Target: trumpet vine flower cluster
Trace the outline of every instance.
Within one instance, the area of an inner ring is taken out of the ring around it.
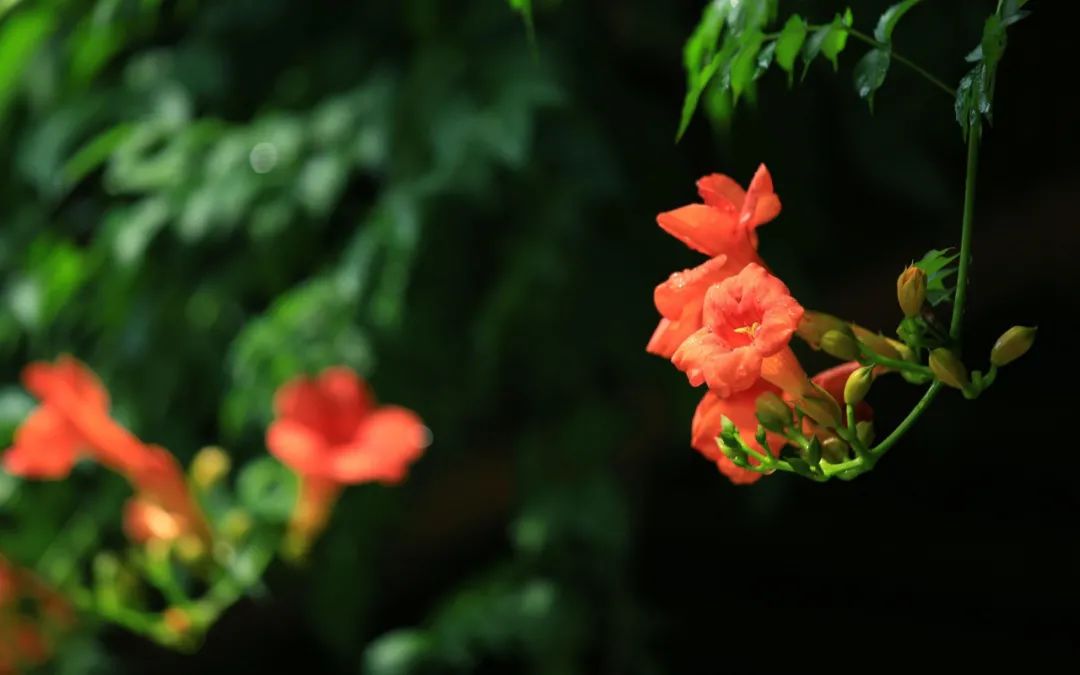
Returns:
[[[701,201],[658,215],[660,228],[709,258],[694,268],[676,272],[655,288],[654,301],[661,318],[645,350],[667,359],[688,378],[690,386],[707,388],[691,422],[691,444],[735,484],[749,484],[780,469],[822,482],[834,476],[848,479],[870,470],[914,420],[913,416],[881,443],[873,446],[872,410],[865,400],[876,377],[896,372],[915,384],[930,383],[934,394],[942,384],[959,389],[971,399],[995,381],[998,367],[1024,354],[1034,341],[1034,328],[1014,327],[997,342],[988,372],[968,374],[927,301],[928,288],[941,285],[955,256],[937,250],[902,272],[897,281],[897,298],[904,316],[895,340],[821,312],[806,311],[759,256],[757,228],[777,217],[782,209],[767,168],[761,165],[745,190],[730,177],[713,173],[696,182]],[[790,345],[793,336],[845,362],[809,378]]]
[[[396,406],[378,406],[365,382],[349,368],[334,366],[311,378],[302,376],[283,384],[274,398],[276,416],[266,433],[266,447],[281,465],[267,457],[250,463],[238,477],[234,496],[225,485],[232,461],[222,449],[209,446],[198,453],[187,473],[168,450],[141,440],[109,415],[109,394],[92,370],[68,355],[51,362],[32,363],[23,370],[23,386],[41,402],[15,431],[13,444],[0,457],[5,472],[30,480],[64,480],[79,460],[89,460],[125,478],[132,491],[122,513],[122,528],[133,546],[126,562],[105,551],[95,557],[92,588],[74,581],[46,594],[44,585],[0,560],[0,674],[46,659],[50,642],[35,621],[9,611],[19,593],[33,595],[51,610],[36,613],[52,626],[68,624],[67,597],[78,610],[116,622],[168,646],[192,646],[226,608],[253,587],[279,550],[288,560],[301,560],[326,525],[343,486],[364,483],[400,484],[428,444],[428,431],[414,412]],[[161,599],[149,602],[131,591],[131,579],[141,574]]]

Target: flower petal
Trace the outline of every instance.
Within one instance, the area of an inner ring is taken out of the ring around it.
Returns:
[[[709,174],[699,179],[696,183],[700,197],[706,205],[734,214],[738,213],[742,208],[746,195],[744,189],[734,180],[728,176],[721,174]]]
[[[671,274],[667,280],[656,287],[654,294],[654,301],[657,308],[664,317],[674,320],[681,318],[687,305],[695,303],[699,313],[707,289],[713,284],[718,283],[738,272],[733,265],[728,265],[729,258],[725,255],[719,255],[695,267]]]
[[[670,359],[682,343],[692,334],[700,328],[701,321],[700,316],[700,308],[695,312],[693,307],[688,307],[686,317],[677,321],[673,321],[666,318],[662,318],[646,346],[646,352]]]
[[[274,421],[267,430],[266,440],[268,451],[300,475],[325,475],[329,450],[322,436],[307,425],[296,420],[286,418]]]
[[[771,175],[765,165],[761,164],[755,173],[747,190],[745,199],[741,205],[739,219],[740,223],[752,229],[771,220],[777,216],[781,209],[781,204],[774,190]]]
[[[759,353],[748,347],[732,348],[723,338],[703,327],[685,340],[672,357],[672,361],[675,366],[686,373],[691,386],[698,386],[703,383],[707,383],[710,390],[722,397],[726,397],[749,388],[759,379],[762,359]]]
[[[738,257],[745,257],[745,252],[738,256],[735,250],[741,242],[742,247],[753,254],[753,247],[746,234],[746,230],[738,225],[735,214],[701,204],[692,204],[657,215],[657,221],[661,228],[693,249],[710,256],[726,254]]]
[[[81,450],[86,447],[85,441],[58,411],[48,405],[39,407],[16,429],[13,446],[4,453],[3,466],[11,474],[33,479],[63,479],[69,474]]]
[[[764,393],[778,390],[767,383],[760,381],[751,388],[724,399],[711,392],[707,392],[696,409],[692,424],[692,446],[717,465],[720,471],[735,484],[749,484],[757,481],[762,474],[737,466],[721,452],[716,440],[722,430],[722,417],[729,418],[749,445],[760,452],[767,452],[755,439],[758,422],[756,418],[756,399]],[[766,440],[771,454],[775,455],[784,444],[783,437],[769,433]],[[758,463],[751,458],[751,463]]]
[[[67,355],[61,355],[54,363],[42,362],[31,363],[23,371],[23,381],[26,389],[40,399],[46,401],[59,396],[70,396],[85,406],[100,412],[107,411],[109,403],[108,394],[95,374],[77,359]]]
[[[335,454],[328,473],[331,477],[343,483],[378,481],[386,483],[397,483],[404,479],[409,465],[422,455],[428,441],[426,429],[416,414],[404,408],[390,406],[379,409],[367,417],[360,426],[352,443]]]

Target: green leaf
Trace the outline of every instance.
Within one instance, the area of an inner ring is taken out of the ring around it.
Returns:
[[[798,15],[793,15],[786,22],[775,43],[776,61],[779,66],[789,74],[789,85],[792,79],[795,60],[806,38],[807,32],[806,22]]]
[[[903,16],[905,14],[923,0],[905,0],[889,7],[881,16],[875,28],[874,35],[875,39],[883,43],[891,44],[891,39],[892,33],[896,25]]]
[[[705,8],[702,17],[684,46],[683,52],[684,58],[684,66],[690,82],[701,72],[705,64],[710,61],[716,50],[720,35],[724,25],[724,20],[730,7],[727,3],[710,2]]]
[[[683,49],[684,62],[687,78],[687,90],[684,100],[676,137],[677,142],[686,131],[696,109],[701,95],[715,75],[731,54],[735,46],[732,41],[726,41],[720,55],[716,53],[717,47],[730,6],[728,3],[710,2],[706,7],[701,18]]]
[[[851,26],[854,17],[849,7],[843,16],[837,14],[832,23],[813,32],[803,46],[802,55],[804,63],[803,77],[805,77],[812,62],[820,53],[833,63],[834,69],[838,68],[837,56],[843,49],[846,44],[847,36],[847,28]]]
[[[854,79],[856,91],[861,98],[867,99],[872,111],[874,93],[883,85],[890,65],[890,53],[881,49],[873,49],[863,56],[856,65],[854,72]]]
[[[839,54],[845,47],[848,35],[847,29],[853,24],[853,16],[849,7],[841,18],[840,14],[835,17],[830,31],[824,38],[821,45],[821,53],[832,62],[835,71],[838,67],[838,62],[837,58]]]
[[[734,101],[737,105],[739,97],[751,82],[755,74],[758,53],[764,38],[760,30],[754,29],[740,38],[741,45],[731,62],[730,73],[730,85],[732,90]]]
[[[990,99],[986,87],[985,64],[980,63],[967,74],[962,79],[958,87],[954,108],[956,120],[960,124],[965,140],[971,127],[979,122],[980,115],[990,113]]]
[[[946,287],[945,283],[948,278],[957,272],[957,268],[954,264],[959,257],[959,253],[952,253],[952,249],[934,249],[926,253],[922,259],[913,265],[927,274],[927,300],[933,307],[951,299],[955,291],[955,287]]]
[[[521,15],[525,24],[527,34],[530,45],[535,49],[535,32],[533,16],[532,0],[508,0],[509,6]]]
[[[721,0],[720,4],[732,6],[727,18],[731,32],[737,36],[742,34],[760,30],[774,17],[776,12],[777,0],[752,0],[740,1]]]
[[[692,81],[685,97],[676,140],[681,139],[689,124],[697,107],[701,94],[720,69],[729,61],[736,47],[735,40],[726,40],[720,51],[713,56],[710,62],[697,76],[696,80]]]
[[[755,81],[765,74],[774,60],[775,56],[776,42],[771,42],[759,51],[756,62],[756,66],[753,77]]]
[[[293,512],[298,494],[299,482],[297,476],[290,470],[271,457],[262,457],[247,464],[237,479],[237,491],[241,502],[256,518],[275,523],[285,523]]]
[[[45,6],[31,10],[18,12],[0,24],[0,117],[2,117],[19,84],[25,73],[26,67],[41,45],[52,31],[56,21],[52,8]]]
[[[62,167],[61,172],[64,182],[68,185],[75,184],[106,161],[112,153],[131,133],[136,126],[130,123],[121,123],[97,135],[77,151]]]

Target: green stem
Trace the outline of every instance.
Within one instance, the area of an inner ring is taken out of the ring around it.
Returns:
[[[883,366],[898,371],[906,371],[932,377],[933,373],[929,367],[919,364],[911,362],[879,355],[866,347],[863,351],[863,355],[866,360],[871,362],[875,365]]]
[[[958,348],[962,333],[962,322],[967,296],[969,269],[971,258],[974,200],[979,146],[981,134],[980,124],[976,122],[969,131],[965,186],[959,268],[957,276],[956,292],[950,327],[950,336],[954,343],[954,347]]]
[[[869,451],[872,457],[879,458],[887,452],[914,424],[917,420],[928,408],[942,387],[942,383],[935,381],[926,391],[923,396],[902,422],[884,439],[876,446]]]
[[[972,242],[974,203],[980,133],[980,127],[977,122],[969,132],[961,239],[960,261],[957,279],[957,287],[950,327],[950,336],[957,347],[962,335],[962,322],[966,301]],[[930,405],[943,385],[940,381],[935,381],[907,416],[890,435],[869,452],[876,458],[882,456],[909,430]]]
[[[869,45],[887,52],[894,58],[924,78],[936,87],[948,95],[953,100],[956,96],[956,91],[947,85],[938,78],[916,63],[899,53],[889,44],[880,42],[872,37],[850,27],[846,29],[851,36]]]

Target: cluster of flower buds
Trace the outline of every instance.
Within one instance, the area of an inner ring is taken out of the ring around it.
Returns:
[[[948,333],[938,325],[927,300],[932,278],[919,264],[907,267],[896,281],[897,298],[904,317],[894,339],[824,313],[805,311],[780,280],[767,270],[757,251],[757,227],[779,215],[780,205],[767,170],[762,165],[745,191],[729,177],[713,174],[697,181],[702,201],[657,216],[660,227],[709,259],[695,268],[677,272],[657,287],[653,298],[662,318],[646,348],[649,352],[669,359],[696,386],[708,386],[691,425],[691,445],[714,463],[733,483],[749,483],[777,470],[798,473],[812,479],[851,478],[872,468],[897,437],[893,435],[875,447],[872,411],[865,401],[877,377],[892,372],[915,384],[935,382],[960,389],[971,398],[992,384],[998,367],[1019,357],[1032,345],[1034,329],[1012,328],[996,344],[988,373],[968,372],[954,352]],[[844,362],[809,379],[788,344],[794,336]],[[943,265],[952,258],[936,258]]]
[[[198,451],[185,474],[176,458],[163,448],[143,442],[109,415],[109,396],[97,377],[83,363],[64,355],[52,363],[33,363],[23,370],[24,386],[42,402],[16,430],[12,446],[0,458],[6,472],[26,479],[65,479],[78,459],[89,459],[125,477],[133,491],[123,511],[122,528],[133,545],[123,557],[104,550],[94,556],[90,589],[79,580],[58,589],[69,594],[77,608],[174,647],[192,646],[231,603],[255,586],[277,552],[293,560],[302,558],[326,525],[338,496],[345,485],[371,482],[397,484],[428,445],[429,433],[416,414],[401,407],[377,405],[365,382],[346,367],[329,368],[314,378],[300,377],[283,385],[275,395],[276,417],[266,433],[267,448],[280,463],[267,456],[249,462],[232,482],[230,454],[215,445]],[[164,606],[149,605],[139,587],[145,581],[164,599]],[[0,564],[0,609],[8,595],[5,568]],[[0,675],[4,672],[6,654],[0,647]]]

